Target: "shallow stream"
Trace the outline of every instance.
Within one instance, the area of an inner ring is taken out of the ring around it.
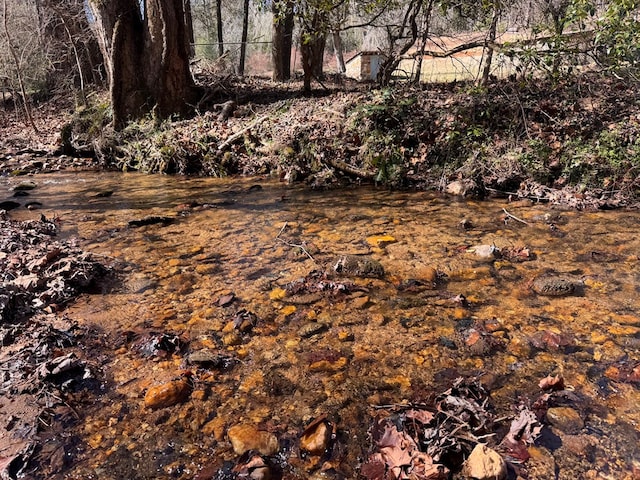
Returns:
[[[126,174],[65,173],[37,176],[28,200],[43,204],[36,212],[20,208],[11,212],[12,218],[58,217],[63,236],[77,236],[84,249],[118,262],[126,275],[112,290],[85,295],[64,312],[71,319],[98,331],[109,347],[98,355],[87,349],[86,356],[101,373],[106,388],[75,428],[79,446],[66,478],[126,479],[222,478],[224,463],[239,460],[227,437],[230,426],[252,424],[278,437],[284,478],[355,478],[370,448],[371,411],[377,406],[424,402],[450,387],[456,377],[478,378],[491,394],[491,408],[507,427],[518,406],[532,403],[542,394],[538,381],[549,375],[562,375],[568,393],[566,418],[544,420],[546,433],[529,450],[528,479],[640,479],[640,296],[640,213],[625,211],[597,212],[560,211],[531,201],[461,201],[425,193],[393,192],[372,188],[314,192],[268,180],[202,179]],[[331,453],[320,462],[301,455],[296,443],[306,424],[326,414],[336,429]],[[193,390],[180,404],[154,409],[144,405],[146,391],[187,374]],[[376,270],[335,272],[348,258],[377,260],[385,270],[383,276]],[[566,292],[539,287],[540,278],[559,278],[572,285]],[[0,198],[8,197],[20,178],[2,178]],[[294,294],[291,283],[306,278]],[[207,362],[197,358],[196,353],[212,355]],[[139,225],[153,215],[156,223]]]

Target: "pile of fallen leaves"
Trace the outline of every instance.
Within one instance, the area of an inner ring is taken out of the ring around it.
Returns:
[[[80,293],[89,289],[106,276],[109,269],[88,253],[82,251],[73,240],[55,240],[57,226],[55,222],[42,216],[39,220],[16,222],[2,216],[0,222],[0,323],[8,323],[20,320],[37,311],[54,311]]]
[[[372,450],[359,473],[368,480],[445,480],[464,470],[465,462],[478,444],[491,446],[495,456],[500,455],[505,468],[527,479],[527,461],[530,457],[528,448],[537,442],[546,424],[546,413],[549,408],[557,406],[568,406],[579,408],[582,401],[577,394],[565,388],[564,379],[560,376],[548,376],[539,382],[540,394],[532,400],[526,400],[514,408],[514,414],[497,419],[489,402],[489,392],[475,379],[457,378],[450,389],[440,394],[431,402],[381,406],[375,407],[370,432]],[[511,423],[505,435],[504,421],[509,419]]]

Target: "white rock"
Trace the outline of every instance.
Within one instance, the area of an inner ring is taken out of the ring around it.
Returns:
[[[477,444],[466,461],[463,467],[463,473],[466,477],[478,480],[504,480],[507,476],[507,466],[505,460],[494,450],[483,444]]]

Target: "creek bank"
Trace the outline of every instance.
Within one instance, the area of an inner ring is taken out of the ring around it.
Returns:
[[[44,475],[53,475],[74,459],[76,436],[69,435],[63,440],[65,430],[81,421],[80,411],[91,404],[93,395],[101,389],[100,335],[78,325],[59,312],[79,294],[106,285],[112,268],[82,250],[74,240],[56,240],[57,223],[43,216],[38,220],[19,222],[10,220],[5,212],[0,212],[0,372],[0,427],[4,431],[0,436],[0,478],[20,478],[35,467]]]
[[[634,171],[640,163],[640,148],[635,140],[640,132],[640,108],[635,101],[637,86],[594,74],[586,74],[576,78],[522,85],[516,82],[499,82],[480,92],[469,85],[426,85],[416,88],[401,85],[377,91],[351,85],[349,90],[340,90],[337,85],[313,98],[300,97],[255,78],[248,86],[237,79],[227,79],[226,92],[235,92],[236,108],[231,116],[219,116],[215,108],[191,119],[159,124],[152,121],[136,122],[118,133],[110,130],[108,112],[102,105],[83,109],[62,128],[59,121],[51,124],[66,136],[48,134],[48,149],[30,137],[22,138],[22,149],[7,141],[0,145],[7,152],[0,159],[0,173],[16,175],[67,168],[99,168],[188,175],[270,175],[291,183],[302,182],[316,189],[372,182],[392,187],[443,191],[455,196],[508,196],[580,209],[601,209],[637,206],[639,185]],[[52,157],[51,152],[83,152],[86,158]]]

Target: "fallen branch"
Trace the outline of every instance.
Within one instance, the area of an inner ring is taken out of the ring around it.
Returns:
[[[225,150],[231,145],[244,136],[244,134],[270,117],[270,114],[267,114],[260,117],[254,121],[244,128],[229,137],[217,147],[218,152],[221,152]]]
[[[333,168],[349,175],[365,179],[372,180],[376,178],[377,173],[373,171],[366,170],[355,167],[346,163],[346,162],[336,159],[329,158],[323,155],[321,157],[323,161]]]
[[[294,244],[286,241],[281,238],[280,237],[280,236],[284,231],[288,225],[288,221],[287,223],[286,221],[278,234],[275,239],[288,246],[293,248],[297,248],[301,249],[303,253],[307,255],[308,258],[315,262],[315,260],[311,254],[307,251],[303,244]]]
[[[509,217],[513,219],[526,225],[529,225],[529,223],[521,219],[510,213],[504,208],[503,207],[503,212]]]

